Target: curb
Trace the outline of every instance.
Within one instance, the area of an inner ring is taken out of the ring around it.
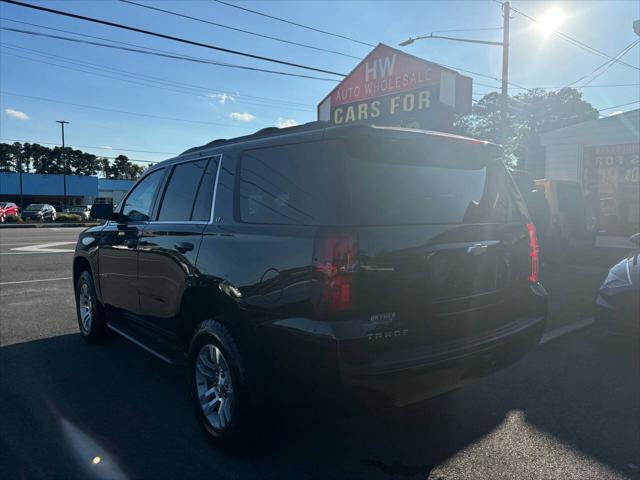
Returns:
[[[594,317],[583,319],[547,332],[543,335],[539,343],[540,344],[544,344],[548,342],[556,339],[573,332],[581,329],[585,328],[594,324]]]
[[[46,228],[83,227],[87,227],[96,226],[100,224],[98,223],[53,223],[49,223],[39,224],[34,223],[32,224],[1,224],[0,229],[19,228]]]

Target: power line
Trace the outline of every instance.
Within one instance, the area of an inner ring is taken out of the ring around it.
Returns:
[[[59,64],[12,53],[4,52],[3,54],[27,60],[38,63],[97,76],[116,80],[135,85],[154,88],[208,99],[222,98],[231,101],[246,104],[280,109],[284,107],[288,109],[309,112],[315,110],[311,107],[300,107],[293,103],[289,104],[285,101],[280,101],[273,99],[264,99],[265,103],[246,100],[239,94],[225,92],[168,80],[110,67],[104,67],[88,62],[77,61],[57,55],[42,53],[36,50],[20,47],[5,43],[0,46],[5,49],[24,51],[28,54],[69,63],[94,70],[103,71],[142,80],[141,82],[119,77]],[[142,82],[153,82],[158,84],[146,83]]]
[[[46,26],[32,23],[15,20],[0,16],[0,20],[4,20],[12,22],[70,34],[83,37],[107,41],[124,45],[177,56],[185,56],[174,52],[148,47],[144,47],[140,45],[117,41],[98,36],[88,35],[70,31]],[[280,104],[288,104],[303,107],[309,107],[315,109],[314,105],[280,99],[243,94],[242,97],[251,99],[267,101]],[[205,87],[199,87],[182,83],[184,85],[199,88],[208,92],[223,93],[229,93],[229,91]],[[201,61],[207,64],[209,61],[200,57],[186,56],[189,59]],[[153,77],[136,72],[135,75],[142,76]],[[57,56],[46,52],[38,52],[52,56]],[[338,80],[330,79],[322,79],[335,82]],[[103,67],[103,65],[91,64],[97,67]],[[58,56],[59,57],[71,61],[68,57],[64,57]],[[316,78],[302,75],[303,78]],[[24,49],[26,48],[13,45],[15,47]],[[180,84],[181,82],[170,81],[174,83]],[[293,76],[300,76],[296,74],[289,74]],[[226,63],[221,66],[228,66]],[[5,42],[4,45],[10,45]],[[217,65],[218,61],[213,63]],[[120,71],[126,72],[124,69]],[[114,67],[109,67],[116,70]],[[37,50],[32,51],[37,52]]]
[[[339,80],[334,79],[310,76],[286,72],[268,70],[223,62],[219,62],[203,58],[145,46],[116,40],[99,36],[80,33],[58,28],[17,20],[5,17],[0,17],[0,19],[14,23],[22,24],[53,31],[65,33],[77,36],[99,40],[144,50],[144,52],[138,52],[137,50],[123,49],[129,51],[133,51],[137,53],[142,53],[149,54],[149,51],[161,53],[167,55],[158,55],[171,58],[191,61],[219,66],[229,67],[296,77],[336,82]],[[105,46],[111,48],[116,48],[112,45],[95,44],[99,46]],[[68,40],[68,37],[56,37],[57,39]],[[19,30],[15,30],[21,33],[29,33],[29,31]],[[38,35],[37,31],[31,34]],[[70,41],[77,40],[72,38]],[[262,97],[253,97],[257,99]],[[44,34],[39,35],[46,36]]]
[[[1,0],[4,2],[36,10],[108,26],[151,36],[185,44],[205,48],[230,54],[237,55],[296,68],[344,77],[347,76],[337,72],[272,58],[232,49],[225,48],[192,40],[130,26],[86,16],[80,15],[22,2],[15,0]]]
[[[167,155],[179,155],[175,152],[152,151],[146,150],[132,149],[117,147],[95,146],[87,145],[73,144],[73,147],[83,148],[87,148],[105,150],[110,150],[131,152],[138,153],[147,153]],[[22,143],[26,143],[46,145],[51,145],[58,146],[61,144],[58,142],[47,142],[41,141],[25,140],[6,138],[0,138],[0,140],[5,141]],[[70,148],[72,148],[72,145],[66,145]]]
[[[602,68],[602,70],[594,74],[592,78],[582,86],[589,86],[592,82],[605,73],[614,65],[614,61],[608,61],[601,65],[598,69]],[[640,39],[633,42],[626,47],[622,51],[617,54],[615,58],[619,59],[623,57],[634,47],[640,43]]]
[[[591,88],[602,88],[623,87],[640,86],[640,83],[629,83],[625,84],[610,84],[588,85],[584,85],[577,87],[571,87],[576,89]],[[568,85],[563,85],[559,86],[550,86],[524,87],[510,87],[516,89],[528,90],[537,89],[553,90],[558,89],[568,88]]]
[[[76,103],[57,100],[43,97],[20,94],[12,93],[13,92],[0,91],[0,94],[12,96],[32,99],[50,102],[69,105],[82,108],[87,108],[115,113],[131,115],[149,118],[154,118],[166,120],[207,125],[211,125],[229,127],[233,127],[253,130],[253,127],[244,126],[240,125],[226,124],[218,122],[211,122],[203,121],[172,117],[162,116],[152,114],[120,110],[90,105]]]
[[[631,105],[635,104],[640,103],[640,100],[635,100],[637,101],[630,102],[601,109],[598,110],[598,112],[609,110],[622,107]]]
[[[121,48],[122,50],[136,52],[134,53],[155,54],[162,57],[208,64],[212,64],[218,66],[231,67],[303,78],[335,82],[339,81],[334,79],[310,76],[285,72],[268,70],[240,65],[224,63],[201,58],[201,57],[188,56],[164,50],[148,47],[143,47],[139,45],[105,38],[97,36],[78,33],[62,29],[11,19],[4,17],[3,20],[7,20],[13,22],[84,37],[112,42],[135,48]],[[65,37],[17,29],[11,29],[7,27],[0,27],[0,29],[4,29],[27,34],[36,35],[53,38],[61,40],[72,41],[111,48],[119,48],[114,45],[107,45],[96,42],[82,42],[77,39],[72,39]],[[459,67],[443,64],[438,65],[469,74],[501,82],[499,78],[489,75],[472,71]],[[528,90],[529,88],[509,82],[509,84],[517,88]]]
[[[50,38],[72,42],[92,45],[138,53],[198,63],[241,69],[301,78],[335,82],[339,80],[328,78],[318,77],[307,75],[264,69],[260,68],[214,61],[190,56],[162,53],[159,52],[155,49],[146,49],[126,47],[90,41],[55,35],[7,27],[0,27],[0,30],[5,30],[25,34]],[[9,1],[7,0],[0,0],[1,1]]]
[[[180,17],[223,28],[271,40],[315,50],[334,54],[359,60],[361,58],[352,55],[311,45],[288,40],[238,28],[191,16],[168,10],[127,0],[120,0],[121,2],[152,10],[175,16]]]
[[[296,26],[313,31],[340,38],[371,47],[375,47],[376,45],[343,35],[330,32],[306,25],[302,24],[278,17],[254,10],[244,7],[219,0],[213,0],[219,3],[234,8],[245,11],[268,18]]]
[[[559,36],[573,45],[591,53],[616,62],[639,71],[640,68],[622,61],[611,56],[565,33],[558,30],[553,30],[553,33]],[[517,13],[531,21],[537,24],[541,23],[538,19],[523,12],[515,7],[511,6],[511,10]],[[497,3],[502,4],[504,3],[498,0],[493,0]]]

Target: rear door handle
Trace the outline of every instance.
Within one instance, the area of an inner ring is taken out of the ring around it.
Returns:
[[[174,247],[178,252],[182,253],[186,253],[187,251],[191,251],[194,249],[194,245],[192,243],[186,242],[177,242],[174,246]]]

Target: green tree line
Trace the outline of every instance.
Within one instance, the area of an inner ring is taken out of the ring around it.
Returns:
[[[459,116],[455,123],[456,133],[503,144],[507,163],[512,167],[531,170],[534,176],[545,174],[543,171],[535,171],[535,167],[544,165],[544,149],[540,141],[540,134],[578,123],[599,118],[599,112],[588,102],[583,99],[581,92],[573,88],[564,88],[557,91],[546,91],[542,89],[534,89],[508,97],[505,122],[506,126],[506,136],[502,132],[502,96],[496,92],[489,93],[480,99],[473,107],[471,115]]]
[[[64,174],[66,159],[67,174],[74,175],[96,175],[100,174],[109,179],[135,179],[139,177],[145,168],[132,162],[124,155],[119,155],[113,160],[98,156],[69,147],[62,148],[58,146],[51,148],[34,143],[22,143],[16,142],[12,144],[6,143],[0,143],[0,172],[15,172],[49,174]]]

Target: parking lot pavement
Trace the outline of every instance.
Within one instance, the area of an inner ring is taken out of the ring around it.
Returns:
[[[77,325],[73,316],[73,292],[71,283],[73,251],[78,235],[82,228],[63,228],[17,229],[2,228],[0,234],[0,345],[5,345],[63,334],[77,331]]]
[[[189,407],[183,369],[168,366],[118,337],[104,345],[85,345],[77,332],[70,281],[0,285],[1,332],[4,344],[0,349],[0,478],[169,478],[350,478],[511,479],[515,478],[570,479],[640,478],[639,391],[640,356],[637,343],[606,340],[590,329],[544,344],[511,368],[455,392],[409,408],[366,415],[343,416],[316,406],[313,413],[307,410],[279,412],[275,432],[260,439],[260,448],[241,454],[225,454],[213,448],[201,432]],[[70,276],[71,253],[0,256],[1,282]],[[46,243],[66,240],[53,233],[37,240]],[[5,258],[25,260],[12,263],[12,273],[5,272]],[[0,252],[7,252],[9,241],[4,237]]]

